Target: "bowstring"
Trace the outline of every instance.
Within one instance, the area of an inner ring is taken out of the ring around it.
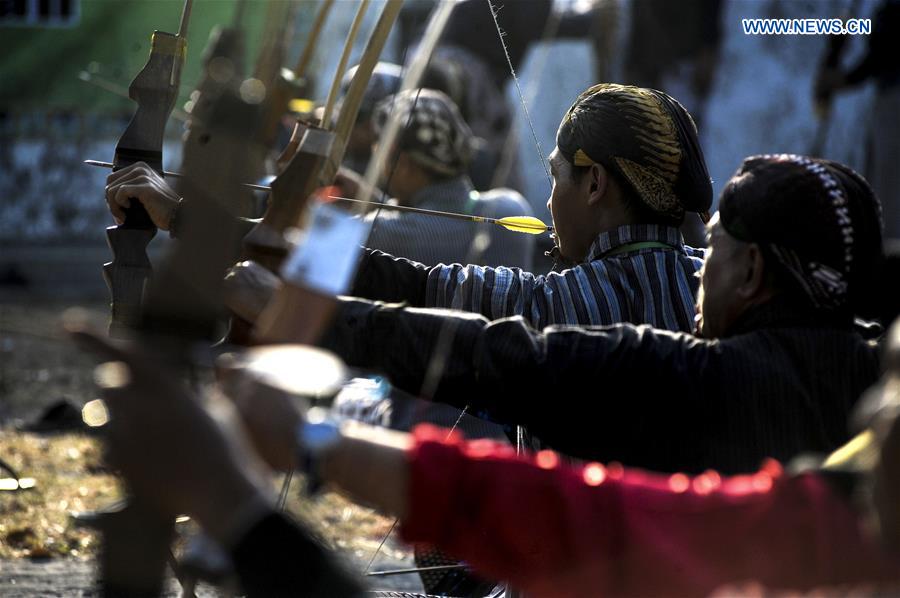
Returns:
[[[447,365],[447,358],[455,333],[456,326],[451,326],[452,322],[443,322],[439,331],[435,349],[429,359],[424,380],[417,396],[430,401]],[[474,235],[467,251],[467,263],[476,263],[486,248],[488,235],[483,229]],[[399,523],[399,518],[395,517],[391,525],[367,563],[364,574],[369,573],[372,566]],[[455,432],[470,406],[466,405],[460,411],[459,415],[447,434],[445,440],[449,440]],[[420,85],[416,90],[416,95],[404,128],[404,134],[411,125],[421,90]],[[393,165],[388,175],[385,187],[389,189],[389,184],[399,163],[399,152],[395,152]],[[378,216],[383,208],[378,206],[369,234],[370,240],[376,227]],[[393,94],[391,104],[391,109],[388,119],[392,117],[397,94]],[[404,49],[403,57],[405,58],[409,47]],[[425,67],[430,63],[432,57],[430,55]],[[417,409],[425,408],[420,405]],[[418,419],[413,415],[412,420]],[[406,68],[406,60],[403,67]]]
[[[367,238],[366,245],[368,247],[378,225],[378,219],[382,212],[384,204],[388,197],[386,190],[389,189],[399,163],[399,152],[394,152],[393,163],[385,180],[385,192],[378,203],[383,204],[376,207],[371,226]],[[391,537],[399,522],[399,518],[394,518],[391,525],[367,563],[364,573],[368,573],[387,541]],[[420,95],[421,87],[417,87],[415,97],[404,127],[404,134],[412,124],[416,108]],[[399,91],[391,95],[391,100],[387,120],[393,118]],[[401,56],[402,69],[401,74],[401,81],[404,76],[404,72],[408,67],[407,59],[409,47],[403,49]],[[455,431],[467,410],[463,409],[447,435],[448,439]],[[471,246],[469,252],[471,255]]]
[[[388,190],[398,165],[399,159],[399,154],[394,157],[394,162],[385,181],[384,189],[379,202],[380,206],[376,207],[371,226],[366,241],[366,247],[368,247],[374,234],[378,224],[378,219],[382,211],[382,205],[388,200]],[[403,49],[401,56],[401,66],[400,82],[405,77],[407,66],[407,62],[408,46]],[[390,107],[387,117],[388,121],[393,118],[397,96],[400,90],[398,88],[397,92],[391,95]],[[417,91],[412,110],[404,127],[404,134],[411,124],[412,116],[419,98],[419,92]]]
[[[498,36],[526,120],[528,124],[539,160],[545,172],[550,189],[554,188],[553,183],[536,131],[533,121],[528,110],[528,102],[533,101],[536,96],[540,74],[546,65],[549,48],[547,41],[557,33],[561,22],[561,16],[551,2],[550,13],[541,36],[541,40],[544,44],[540,58],[539,67],[529,85],[528,100],[523,93],[518,76],[512,63],[504,33],[499,23],[499,8],[495,6],[492,0],[486,0]],[[519,455],[524,451],[525,437],[523,426],[516,425],[515,430],[515,438],[516,454]],[[506,154],[512,155],[511,145],[514,139],[517,127],[513,126],[510,131],[502,150],[501,159],[505,158]],[[501,163],[498,167],[505,165]],[[509,168],[509,164],[504,167]]]
[[[419,396],[430,401],[448,364],[448,357],[457,328],[455,319],[442,322],[435,348],[430,358]],[[536,132],[533,122],[528,111],[527,104],[509,54],[498,19],[498,13],[491,0],[486,0],[490,9],[493,21],[498,34],[511,75],[514,81],[525,116],[530,128],[535,147],[549,184],[552,188],[552,180]],[[477,263],[477,257],[483,253],[489,241],[487,232],[482,230],[475,234],[467,251],[468,263]],[[368,573],[386,543],[396,528],[400,518],[394,518],[392,524],[367,563],[364,573]],[[459,416],[447,434],[446,439],[451,437],[470,408],[467,403],[460,411]],[[517,454],[521,452],[523,447],[523,432],[520,426],[516,426],[516,446]],[[553,31],[549,25],[545,29],[545,34]],[[400,156],[395,155],[394,169]],[[388,180],[394,175],[392,170]],[[418,92],[414,101],[418,100]],[[412,114],[415,109],[415,101],[413,107]]]
[[[559,30],[562,20],[562,14],[553,8],[551,3],[551,9],[546,24],[539,40],[541,47],[540,52],[534,60],[533,74],[526,88],[526,92],[523,99],[523,103],[533,103],[537,96],[542,75],[547,65],[550,49],[549,41],[555,37]],[[501,150],[501,154],[497,169],[492,180],[491,187],[495,188],[501,186],[509,175],[512,165],[512,161],[516,154],[513,150],[518,141],[519,122],[517,122],[510,127]],[[537,149],[540,155],[540,148]]]
[[[495,7],[492,0],[485,0],[489,7],[494,25],[497,32],[512,79],[513,79],[524,115],[529,126],[532,137],[541,165],[545,172],[549,184],[552,189],[552,179],[532,120],[530,116],[524,94],[523,94],[519,80],[512,63],[507,44],[504,39],[505,35],[500,26],[498,18],[499,12],[499,8]]]

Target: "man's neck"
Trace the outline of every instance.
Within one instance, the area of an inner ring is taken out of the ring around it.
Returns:
[[[620,210],[607,210],[600,214],[594,220],[597,224],[585,238],[586,243],[584,246],[580,261],[585,261],[591,258],[590,253],[593,246],[598,237],[604,233],[610,233],[623,226],[635,225],[641,223],[635,221],[627,214]]]

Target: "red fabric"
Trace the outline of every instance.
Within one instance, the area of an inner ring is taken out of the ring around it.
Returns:
[[[705,595],[725,584],[753,580],[771,588],[794,589],[900,578],[900,564],[884,555],[862,530],[853,512],[816,474],[785,476],[777,462],[767,461],[757,473],[721,479],[714,471],[690,478],[682,474],[662,475],[596,463],[579,466],[564,465],[552,451],[518,458],[511,447],[488,441],[445,440],[446,431],[423,425],[415,431],[416,444],[410,453],[410,503],[402,531],[405,541],[429,543],[465,561],[488,577],[510,581],[514,586],[536,596],[635,595]]]

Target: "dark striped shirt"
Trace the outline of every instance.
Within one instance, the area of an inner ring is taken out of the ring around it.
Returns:
[[[421,389],[435,351],[444,351],[445,365],[434,388],[433,401],[445,402],[502,423],[521,425],[552,447],[570,456],[664,471],[699,472],[712,467],[724,473],[752,472],[766,456],[785,462],[804,452],[830,452],[848,440],[848,416],[861,393],[878,380],[878,349],[864,340],[847,321],[775,299],[746,311],[725,339],[703,340],[690,335],[628,324],[597,327],[555,326],[538,332],[516,317],[490,322],[482,317],[445,310],[410,309],[344,298],[323,345],[354,367],[377,369],[401,389]],[[443,330],[454,330],[450,344],[442,338]]]
[[[452,264],[429,268],[424,301],[426,307],[447,307],[481,314],[492,320],[520,314],[537,329],[556,324],[604,325],[620,322],[647,324],[673,331],[692,331],[696,294],[699,284],[697,274],[703,262],[704,251],[685,246],[678,228],[655,225],[628,225],[601,234],[592,245],[587,262],[561,272],[539,276],[514,268]],[[660,243],[666,246],[635,247],[634,243]]]

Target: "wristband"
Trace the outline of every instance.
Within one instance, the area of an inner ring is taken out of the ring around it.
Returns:
[[[297,432],[298,459],[299,469],[306,477],[306,492],[311,495],[317,494],[324,484],[321,472],[321,461],[324,455],[340,441],[341,437],[340,427],[337,421],[329,416],[328,412],[322,407],[313,407],[307,413],[305,419],[298,427]]]

